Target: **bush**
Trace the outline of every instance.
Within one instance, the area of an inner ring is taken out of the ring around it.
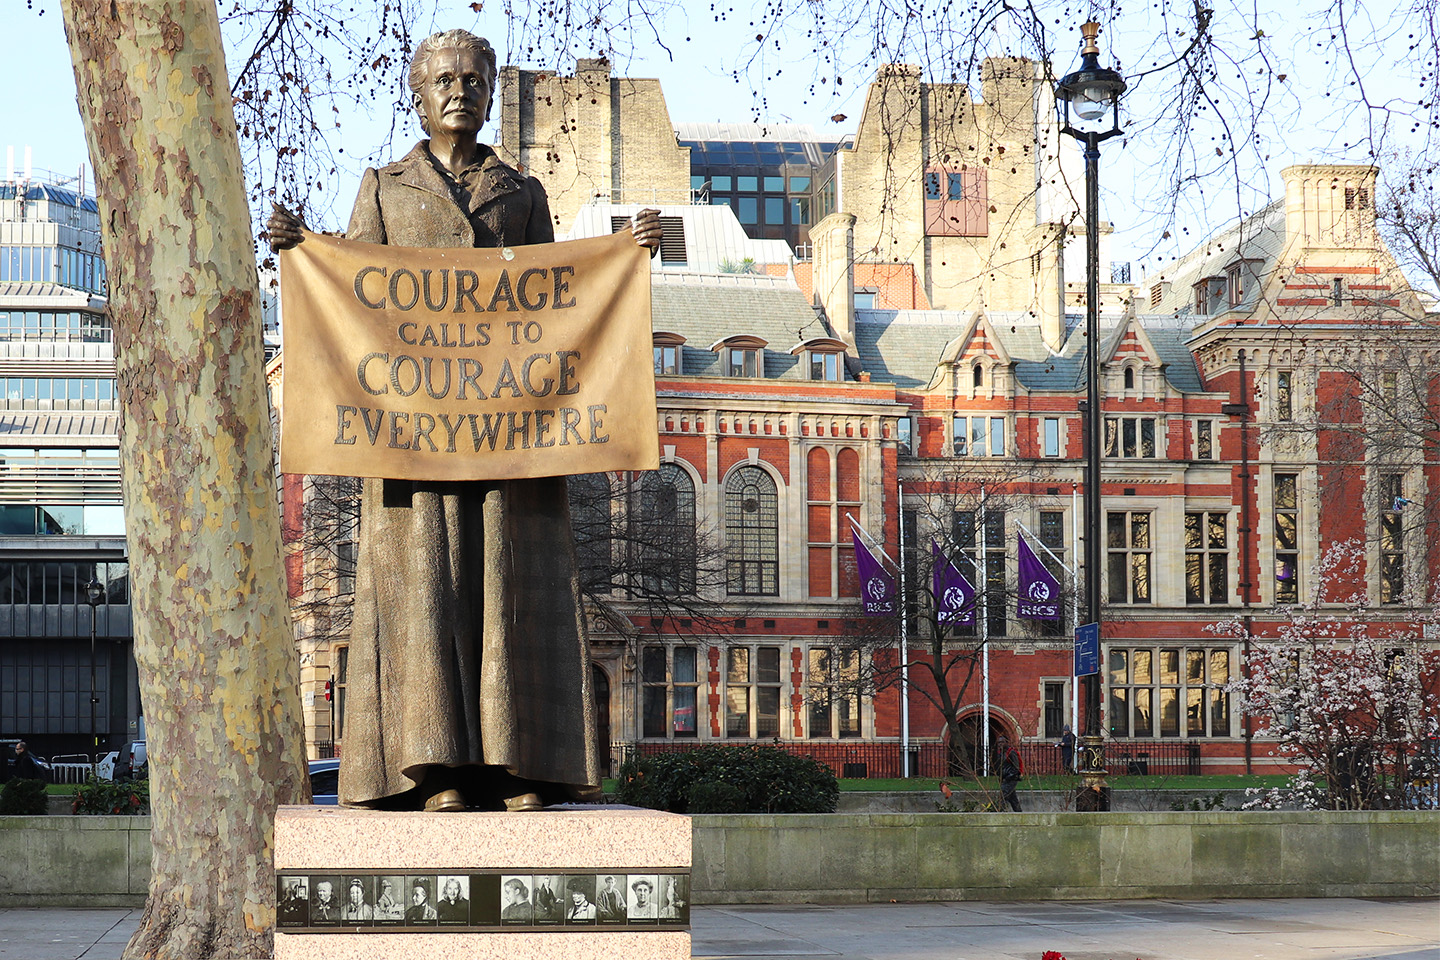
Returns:
[[[10,779],[0,790],[0,815],[9,816],[23,816],[44,815],[48,813],[48,805],[46,789],[43,781],[32,779]]]
[[[621,767],[616,798],[618,802],[679,813],[833,813],[838,801],[838,783],[831,768],[808,757],[796,756],[774,747],[758,746],[711,746],[629,760]]]
[[[76,814],[97,815],[141,815],[149,812],[149,780],[134,780],[126,782],[113,782],[101,781],[92,776],[76,791],[72,804],[72,812]]]

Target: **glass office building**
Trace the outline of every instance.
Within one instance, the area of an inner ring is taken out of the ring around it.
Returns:
[[[106,272],[101,252],[98,206],[78,180],[41,172],[17,176],[12,170],[0,184],[0,740],[25,739],[39,756],[87,755],[112,749],[139,734],[139,706],[131,637],[130,592],[118,453],[118,400],[111,328],[105,312]],[[98,604],[89,604],[87,585],[99,584]]]
[[[691,149],[691,190],[697,199],[714,205],[730,204],[747,234],[754,239],[784,239],[794,250],[808,244],[809,226],[816,220],[815,194],[820,185],[817,174],[842,141],[834,139],[819,139],[809,125],[683,124],[676,128],[680,145]]]

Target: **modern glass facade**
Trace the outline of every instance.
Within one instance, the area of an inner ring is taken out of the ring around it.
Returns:
[[[680,144],[691,149],[691,192],[714,205],[730,204],[748,236],[757,239],[784,239],[794,248],[808,242],[809,226],[815,219],[814,195],[817,187],[817,170],[841,143],[836,140],[802,139],[772,140],[686,139],[682,133]]]
[[[133,659],[130,595],[118,453],[118,401],[111,330],[105,311],[106,278],[94,201],[43,175],[25,182],[0,183],[0,343],[0,571],[0,738],[26,738],[38,755],[85,754],[111,749],[139,732],[139,704]],[[103,587],[101,601],[92,609],[86,587],[93,579]]]

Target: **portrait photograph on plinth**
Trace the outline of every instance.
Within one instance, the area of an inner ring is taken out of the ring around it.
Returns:
[[[503,905],[500,912],[501,925],[532,925],[535,921],[535,908],[532,900],[533,876],[527,875],[502,875],[500,879],[501,899]]]
[[[404,921],[406,926],[435,926],[438,921],[438,914],[434,902],[434,893],[436,885],[436,875],[407,875],[407,888],[409,892],[409,904],[405,910]]]

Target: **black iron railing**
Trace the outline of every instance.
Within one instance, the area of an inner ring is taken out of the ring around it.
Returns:
[[[691,750],[704,745],[742,746],[748,744],[776,747],[794,755],[809,757],[831,767],[837,777],[848,779],[894,778],[903,776],[901,745],[897,742],[882,742],[734,740],[730,741],[648,741],[611,743],[611,755],[616,771],[627,759]],[[1191,740],[1106,740],[1106,759],[1110,775],[1196,775],[1200,773],[1200,742]],[[979,757],[951,757],[946,743],[927,741],[910,744],[910,776],[937,778],[978,774]],[[1028,776],[1065,774],[1060,746],[1053,742],[1025,742],[1017,745]]]

